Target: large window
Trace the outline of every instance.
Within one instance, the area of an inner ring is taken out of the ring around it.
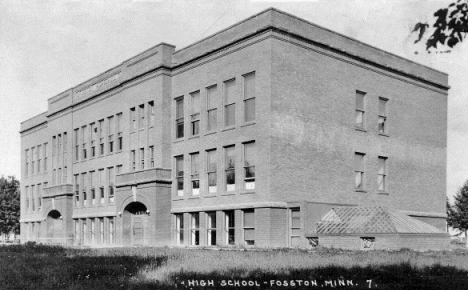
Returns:
[[[154,146],[149,146],[149,156],[150,168],[154,168],[155,167],[154,158]]]
[[[108,241],[111,245],[112,244],[115,242],[115,236],[114,234],[115,232],[114,217],[109,217],[108,220]]]
[[[82,190],[83,205],[87,205],[87,186],[86,173],[82,173],[81,176],[81,185],[80,187]]]
[[[99,181],[98,181],[100,200],[100,204],[105,203],[105,173],[104,169],[99,169]]]
[[[175,156],[176,170],[176,179],[177,195],[179,196],[183,196],[184,194],[184,165],[183,156],[177,156],[176,158]]]
[[[79,152],[80,154],[79,145],[79,128],[78,128],[74,130],[74,136],[75,152],[75,161],[78,161],[79,159]],[[52,146],[54,150],[54,143]]]
[[[365,154],[356,152],[354,156],[354,162],[355,182],[355,189],[364,189],[364,160]]]
[[[234,191],[235,189],[235,148],[234,146],[230,146],[225,148],[225,175],[226,191]]]
[[[37,172],[40,173],[41,171],[41,156],[42,152],[41,147],[43,146],[39,145],[37,147],[37,153],[36,151],[37,157]]]
[[[115,131],[114,133],[115,127],[114,120],[114,116],[110,116],[112,117],[108,117],[108,153],[113,153],[114,151],[114,137]]]
[[[131,163],[131,167],[132,171],[135,171],[136,169],[136,151],[134,150],[133,149],[130,153]]]
[[[135,107],[134,107],[130,109],[130,118],[131,126],[130,124],[131,130],[131,132],[134,132],[136,129],[136,112]]]
[[[381,192],[386,192],[387,190],[387,168],[386,170],[387,157],[378,156],[378,190]]]
[[[251,73],[244,76],[244,121],[246,122],[250,122],[255,120],[255,92],[256,88],[255,79],[255,73]]]
[[[224,93],[224,109],[225,127],[234,126],[235,124],[235,107],[236,95],[235,90],[236,86],[235,85],[235,80],[231,80],[224,83],[225,88]]]
[[[176,214],[176,241],[178,245],[183,245],[184,243],[184,223],[183,214]]]
[[[120,113],[116,115],[117,120],[116,124],[117,138],[117,151],[121,151],[123,148],[123,142],[122,123],[122,113]]]
[[[149,127],[150,127],[154,126],[155,122],[155,118],[154,103],[155,102],[151,101],[148,103],[149,107],[148,111],[149,115]]]
[[[176,99],[176,138],[183,138],[184,136],[184,101],[183,97],[179,97],[181,98]]]
[[[140,170],[146,169],[145,168],[145,150],[144,148],[140,148]]]
[[[99,134],[99,144],[100,142],[99,149],[99,154],[101,157],[104,153],[105,149],[104,141],[105,139],[104,132],[104,119],[99,121],[99,130],[98,128]]]
[[[108,189],[109,202],[112,203],[114,202],[114,190],[115,190],[114,186],[115,178],[114,167],[109,167],[108,170],[108,185],[109,191]]]
[[[356,91],[356,98],[355,103],[356,101],[355,108],[355,124],[356,128],[364,129],[365,117],[365,93],[358,91]]]
[[[90,132],[91,139],[90,143],[91,147],[91,151],[90,153],[92,158],[96,156],[96,146],[97,132],[97,128],[95,123],[91,123],[90,125],[90,129],[91,133]]]
[[[255,214],[253,209],[243,210],[243,221],[244,241],[245,245],[250,246],[256,245],[255,244]]]
[[[90,180],[91,198],[93,206],[95,203],[96,205],[96,184],[95,184],[97,180],[95,174],[96,176],[95,171],[92,171],[88,174],[90,174]]]
[[[25,176],[28,176],[29,170],[29,149],[26,149],[25,152]]]
[[[208,188],[208,192],[211,193],[216,193],[217,191],[217,158],[216,151],[215,149],[213,150],[207,151],[207,172]]]
[[[144,129],[145,125],[145,109],[144,104],[143,104],[139,106],[139,129]]]
[[[194,153],[192,154],[191,155],[191,181],[192,191],[192,195],[199,195],[200,185],[199,165],[199,153]]]
[[[31,174],[34,174],[35,172],[35,159],[36,157],[35,152],[36,152],[34,147],[32,148],[31,149]]]
[[[75,174],[77,175],[74,175],[74,179],[75,195],[75,206],[79,206],[80,198],[80,189],[79,178],[79,174]]]
[[[36,193],[35,192],[35,187],[36,189],[35,185],[31,185],[31,197],[32,211],[35,211],[35,197]]]
[[[48,149],[47,147],[48,143],[44,143],[44,148],[43,146],[44,152],[44,172],[47,172],[48,168]]]
[[[199,217],[199,213],[192,213],[191,215],[190,213],[191,221],[191,225],[190,229],[191,233],[191,245],[200,245],[200,238]]]
[[[378,126],[378,130],[380,134],[386,134],[387,132],[387,125],[386,127],[387,119],[387,99],[381,98],[379,98],[379,107]]]
[[[207,227],[206,225],[207,233],[207,245],[210,245],[215,246],[216,244],[216,212],[207,212],[206,216],[207,218]]]
[[[299,208],[294,208],[290,210],[290,244],[292,247],[296,247],[300,246],[300,235],[301,221],[300,217],[301,213]]]
[[[87,126],[83,126],[81,131],[82,135],[81,137],[82,141],[82,158],[83,160],[87,159],[87,137],[86,130]]]
[[[207,131],[213,131],[217,129],[217,113],[218,95],[217,86],[215,85],[208,88],[207,89]]]
[[[255,155],[256,154],[255,149],[255,142],[251,142],[249,143],[245,143],[244,146],[244,188],[247,190],[251,190],[255,189]]]
[[[235,245],[235,218],[234,211],[225,211],[225,235],[226,239],[225,241],[227,245]]]
[[[191,94],[191,136],[195,136],[199,134],[200,124],[200,92],[196,92]]]

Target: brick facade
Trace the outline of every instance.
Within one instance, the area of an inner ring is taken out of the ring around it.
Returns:
[[[180,50],[171,45],[162,43],[81,84],[50,99],[48,111],[22,123],[22,194],[21,229],[23,241],[31,240],[92,245],[177,245],[178,233],[183,231],[183,245],[207,246],[210,234],[214,234],[217,246],[250,246],[248,240],[260,247],[277,247],[292,246],[292,208],[300,210],[299,246],[308,246],[304,232],[313,230],[315,222],[334,205],[352,206],[382,204],[400,210],[440,228],[445,228],[445,182],[447,114],[447,75],[361,43],[275,9],[269,9]],[[362,188],[355,189],[355,152],[365,153]],[[355,128],[356,92],[364,93],[364,128]],[[378,130],[380,100],[386,100],[385,132]],[[381,157],[386,158],[384,190],[378,183]],[[214,213],[216,229],[208,225],[208,213]],[[183,228],[177,227],[176,214],[182,214]],[[38,158],[42,163],[38,173]]]

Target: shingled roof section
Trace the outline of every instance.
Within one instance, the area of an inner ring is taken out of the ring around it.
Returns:
[[[446,233],[426,223],[410,217],[399,211],[379,206],[373,207],[335,207],[324,216],[320,221],[316,223],[317,234],[329,234],[333,235],[354,234],[444,234]]]

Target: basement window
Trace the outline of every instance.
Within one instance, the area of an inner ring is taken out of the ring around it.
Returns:
[[[361,237],[361,249],[367,250],[374,249],[375,243],[375,237]]]

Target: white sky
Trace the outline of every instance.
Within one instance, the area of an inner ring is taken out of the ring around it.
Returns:
[[[47,99],[108,69],[160,42],[172,43],[179,49],[263,10],[269,7],[274,7],[390,52],[449,73],[449,83],[452,88],[449,92],[447,194],[452,196],[468,177],[468,115],[466,111],[468,100],[464,89],[468,62],[468,44],[464,43],[448,54],[428,54],[419,46],[412,45],[416,35],[410,33],[416,22],[431,20],[433,14],[438,8],[445,7],[453,1],[441,0],[351,0],[267,1],[263,0],[201,1],[164,0],[140,1],[15,1],[3,0],[0,5],[0,175],[15,175],[20,179],[20,122],[47,110]]]

